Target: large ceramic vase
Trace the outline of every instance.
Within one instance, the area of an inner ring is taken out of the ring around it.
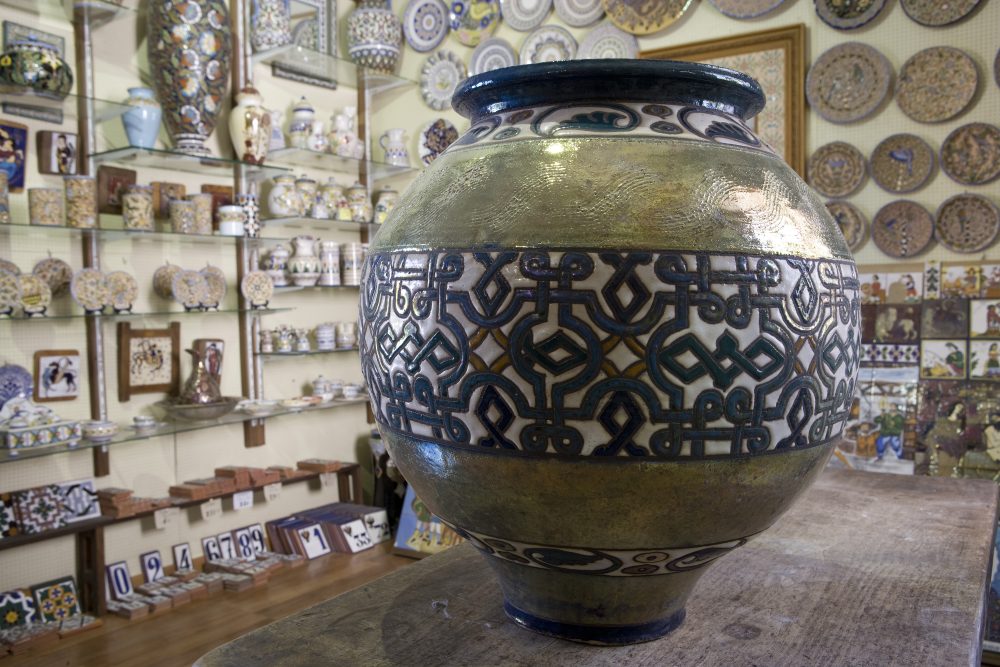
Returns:
[[[142,148],[154,148],[159,131],[162,115],[162,110],[151,89],[143,87],[133,87],[128,89],[129,96],[125,102],[130,108],[122,114],[122,122],[130,145]]]
[[[16,41],[8,45],[8,50],[0,55],[0,92],[18,94],[29,93],[54,99],[64,99],[72,89],[73,77],[71,68],[61,56],[55,46],[34,37],[30,38]]]
[[[399,20],[389,7],[387,0],[356,0],[358,7],[348,16],[347,23],[348,53],[353,62],[374,72],[392,74],[399,59],[403,38],[402,26]]]
[[[427,507],[480,549],[498,575],[509,617],[538,632],[584,642],[618,644],[655,639],[682,624],[686,599],[707,566],[766,530],[821,471],[843,430],[853,395],[859,355],[859,306],[856,268],[842,234],[818,197],[751,129],[749,120],[765,106],[761,88],[746,75],[712,66],[664,61],[593,60],[512,67],[472,77],[455,92],[454,108],[471,120],[471,129],[414,181],[372,241],[362,286],[360,347],[374,414],[396,464]]]
[[[148,5],[148,57],[157,97],[162,107],[164,121],[172,137],[175,148],[182,152],[206,156],[210,150],[203,144],[213,131],[224,102],[228,82],[232,41],[228,10],[224,0],[152,0]]]

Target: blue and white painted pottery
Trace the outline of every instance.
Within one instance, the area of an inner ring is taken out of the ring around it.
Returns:
[[[415,180],[373,239],[363,279],[359,345],[376,420],[395,462],[429,508],[482,551],[500,578],[508,616],[531,630],[587,643],[620,644],[656,639],[682,624],[686,599],[705,567],[768,528],[824,467],[849,414],[859,360],[859,303],[856,267],[837,225],[813,191],[755,135],[749,123],[766,102],[758,83],[740,73],[713,66],[665,61],[592,60],[513,67],[472,76],[455,92],[453,107],[471,120],[471,128]]]

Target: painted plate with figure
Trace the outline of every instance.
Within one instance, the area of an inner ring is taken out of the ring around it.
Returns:
[[[962,19],[970,13],[979,5],[981,0],[899,0],[905,13],[914,21],[922,25],[933,27],[945,26],[958,21]]]
[[[609,21],[605,21],[585,36],[580,45],[577,56],[578,59],[612,59],[619,58],[632,59],[638,57],[639,47],[637,38],[621,30]]]
[[[555,0],[555,11],[558,17],[566,24],[573,27],[585,27],[596,23],[604,14],[604,8],[601,0]]]
[[[851,1],[837,0],[814,0],[816,14],[828,25],[839,30],[850,30],[858,28],[866,24],[878,16],[885,6],[887,0],[855,0]]]
[[[691,7],[693,0],[661,0],[642,2],[634,0],[602,0],[604,9],[611,21],[621,29],[631,34],[643,36],[648,35],[661,31],[676,21]]]
[[[955,181],[965,185],[984,185],[996,179],[1000,174],[1000,128],[987,123],[970,123],[956,129],[947,137],[942,145],[940,159],[942,170]]]
[[[491,37],[478,45],[473,52],[470,61],[470,70],[473,75],[513,66],[518,64],[518,55],[509,42],[502,38],[496,37]]]
[[[809,104],[820,116],[833,123],[849,123],[863,119],[875,112],[889,95],[894,71],[885,56],[871,46],[858,42],[847,42],[833,47],[822,54],[811,67],[806,78],[806,93]]]
[[[502,19],[505,24],[515,30],[525,32],[532,30],[540,25],[548,16],[552,8],[552,0],[500,0]]]
[[[460,43],[466,46],[473,47],[477,45],[484,39],[493,34],[500,22],[500,11],[499,0],[452,0],[450,5],[449,20],[450,29]]]
[[[451,99],[458,85],[467,78],[467,70],[460,57],[451,51],[441,50],[428,57],[421,71],[421,93],[426,104],[434,110],[451,109]]]
[[[974,99],[978,85],[978,70],[973,59],[962,50],[950,47],[936,46],[918,52],[906,61],[900,71],[896,89],[896,101],[902,111],[909,117],[919,122],[932,123],[947,121],[964,111]]]
[[[403,31],[408,44],[415,50],[419,52],[425,52],[433,50],[445,39],[449,30],[449,8],[443,0],[410,0],[405,10],[402,21]]]
[[[868,238],[868,222],[863,213],[851,203],[841,200],[826,202],[826,207],[837,223],[841,230],[849,247],[853,251],[858,250]]]
[[[71,293],[74,300],[88,313],[102,311],[109,298],[107,281],[103,273],[97,269],[85,268],[76,272],[71,282]]]
[[[731,18],[742,19],[751,19],[760,17],[773,11],[782,5],[787,0],[709,0],[714,7],[723,14]]]
[[[889,256],[897,258],[911,257],[923,251],[930,243],[933,238],[934,226],[934,218],[925,208],[915,202],[907,200],[898,200],[888,204],[878,211],[872,223],[872,238],[877,247]]]
[[[576,57],[577,43],[574,37],[565,29],[555,25],[546,25],[531,33],[525,40],[520,50],[520,64],[529,64],[572,60]]]
[[[443,118],[438,118],[425,126],[420,134],[420,142],[418,150],[419,155],[424,165],[428,165],[441,154],[455,141],[459,138],[459,133],[451,122]]]
[[[1000,210],[988,199],[980,195],[964,193],[952,197],[942,203],[937,212],[935,228],[935,236],[942,245],[953,251],[961,253],[976,253],[987,249],[995,242],[1000,228]]]
[[[911,134],[902,133],[888,137],[877,145],[870,158],[870,169],[873,180],[882,188],[892,193],[907,193],[917,190],[928,182],[934,170],[935,159],[932,147],[920,138]]]
[[[823,145],[812,154],[808,162],[808,183],[823,195],[836,198],[848,196],[858,190],[864,184],[867,174],[866,161],[862,153],[852,145],[845,142],[837,141]]]

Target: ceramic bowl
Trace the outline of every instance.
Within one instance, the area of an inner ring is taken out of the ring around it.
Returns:
[[[278,406],[278,401],[258,399],[259,400],[246,400],[241,402],[238,406],[239,410],[248,414],[254,415],[265,414],[274,410]]]
[[[217,419],[233,411],[243,399],[236,397],[224,397],[221,401],[204,404],[188,404],[178,403],[176,399],[170,399],[158,402],[157,406],[166,412],[167,416],[174,420],[185,421],[201,421]]]
[[[361,396],[362,388],[359,384],[349,383],[343,386],[343,397],[346,399],[356,399]]]
[[[87,439],[93,442],[106,442],[112,439],[119,429],[118,425],[114,422],[106,421],[90,420],[92,421],[85,421],[81,423],[81,431],[83,436]]]

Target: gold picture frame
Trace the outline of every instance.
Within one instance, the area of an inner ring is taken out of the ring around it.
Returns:
[[[770,107],[750,121],[760,138],[772,146],[800,176],[805,177],[805,24],[795,25],[728,37],[654,49],[640,53],[640,58],[706,62],[744,71],[761,83]],[[779,100],[780,108],[773,105],[771,99]]]

